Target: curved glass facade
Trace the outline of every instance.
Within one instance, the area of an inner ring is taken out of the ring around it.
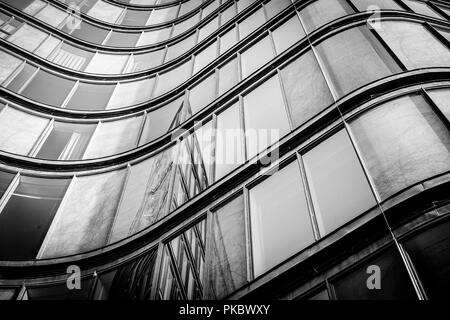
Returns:
[[[0,0],[0,291],[0,299],[234,299],[260,297],[282,299],[440,299],[450,294],[442,285],[450,276],[442,266],[450,261],[450,253],[445,250],[450,198],[450,7],[439,1],[399,0],[364,0],[266,1],[236,0],[220,1],[104,0],[82,1],[38,0],[16,1]],[[82,271],[82,290],[67,290],[65,264],[78,264]],[[380,267],[384,289],[372,291],[366,287],[366,268],[375,265]]]

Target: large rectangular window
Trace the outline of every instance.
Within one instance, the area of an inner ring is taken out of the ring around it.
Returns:
[[[354,12],[344,0],[317,0],[308,5],[300,11],[300,15],[303,20],[308,33],[310,33],[321,26],[341,17],[345,16]]]
[[[9,260],[35,259],[37,255],[42,242],[64,195],[70,181],[67,179],[48,179],[24,176],[20,176],[20,181],[4,207],[0,214],[0,260]]]
[[[306,153],[303,157],[307,176],[317,221],[321,234],[324,235],[334,230],[360,214],[376,205],[376,202],[348,136],[345,130],[341,130]]]
[[[307,246],[314,242],[314,236],[298,162],[294,161],[259,184],[249,190],[250,200],[251,227],[253,259],[255,278]]]

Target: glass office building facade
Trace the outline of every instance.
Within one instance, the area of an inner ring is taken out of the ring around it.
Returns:
[[[445,1],[389,0],[0,0],[0,299],[112,299],[191,300],[224,299],[444,299],[449,297],[450,265],[450,6]],[[80,270],[80,289],[69,289],[66,282],[74,266]],[[371,288],[372,275],[380,277]]]

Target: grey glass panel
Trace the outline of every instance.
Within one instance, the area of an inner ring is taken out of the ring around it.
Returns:
[[[207,105],[214,100],[217,95],[216,91],[217,83],[215,73],[213,73],[190,90],[189,97],[189,101],[192,114],[194,114],[202,109]]]
[[[62,42],[61,40],[50,35],[39,47],[39,48],[35,50],[35,54],[40,56],[45,59],[49,60],[48,57],[61,43]]]
[[[158,138],[170,130],[174,128],[183,120],[182,118],[183,96],[174,101],[162,107],[147,114],[147,119],[141,136],[140,145],[144,144]]]
[[[143,116],[138,117],[134,117],[118,120],[108,122],[100,123],[95,131],[83,157],[83,159],[93,159],[118,154],[136,148]]]
[[[370,260],[363,263],[360,267],[333,283],[334,290],[338,300],[412,300],[417,299],[415,291],[404,264],[397,251],[391,251],[381,256]],[[375,266],[379,267],[380,273],[380,289],[369,289],[367,284],[371,283],[369,277],[373,274],[367,272],[369,266]]]
[[[445,19],[440,15],[438,14],[433,10],[425,3],[417,1],[411,0],[403,0],[404,3],[411,8],[414,12],[432,17],[439,19]]]
[[[8,188],[10,184],[14,178],[15,174],[3,171],[0,171],[0,199],[2,198]]]
[[[258,69],[271,60],[274,56],[274,51],[271,43],[269,37],[265,37],[249,48],[244,51],[241,55],[242,67],[242,73],[244,78],[246,77]]]
[[[237,32],[237,28],[233,28],[221,36],[220,37],[220,52],[221,54],[225,52],[236,44],[238,40]]]
[[[75,37],[83,40],[89,42],[97,44],[101,44],[106,37],[109,31],[109,30],[101,28],[100,28],[89,23],[84,21],[83,20],[80,24],[79,28],[75,28],[72,34]]]
[[[245,131],[247,143],[247,158],[249,159],[270,145],[276,142],[287,133],[290,129],[279,82],[278,76],[274,76],[255,89],[244,97]]]
[[[309,33],[320,27],[325,24],[343,16],[353,13],[353,10],[349,6],[344,0],[319,0],[313,2],[300,11],[300,15],[303,20],[308,33]]]
[[[178,10],[178,6],[169,6],[171,7],[156,9],[152,11],[151,17],[148,24],[146,25],[153,25],[155,24],[168,22],[173,19],[176,18]]]
[[[60,77],[44,71],[40,70],[33,78],[29,84],[25,87],[21,94],[33,100],[44,103],[50,105],[59,107],[64,101],[67,96],[75,84],[75,81]]]
[[[87,300],[89,296],[89,292],[91,287],[91,282],[92,278],[82,278],[81,280],[80,289],[69,290],[66,281],[60,285],[44,286],[39,287],[35,286],[27,286],[27,296],[28,300]]]
[[[200,28],[199,33],[198,42],[202,41],[204,39],[210,35],[218,29],[218,25],[219,21],[218,17],[217,17],[213,19],[205,25]]]
[[[432,90],[428,91],[428,93],[431,97],[434,102],[438,107],[447,119],[450,121],[450,88],[446,88],[444,89]]]
[[[219,95],[221,95],[230,89],[237,84],[239,80],[238,60],[235,56],[231,61],[228,62],[223,66],[219,68]]]
[[[7,88],[13,91],[18,92],[20,91],[23,86],[30,78],[35,72],[37,68],[31,65],[27,64],[25,64],[21,71],[17,74],[7,86]]]
[[[185,53],[193,47],[196,43],[196,33],[193,33],[188,37],[184,39],[169,46],[165,60],[166,62],[174,59],[180,56]]]
[[[366,27],[357,27],[342,32],[327,39],[317,46],[317,50],[326,67],[326,70],[330,77],[337,92],[338,96],[343,96],[353,90],[373,81],[401,71],[393,59],[369,31]]]
[[[221,25],[222,26],[225,24],[234,17],[236,16],[237,12],[237,8],[235,3],[234,3],[227,8],[220,13]]]
[[[142,103],[150,100],[150,98],[154,84],[154,78],[150,78],[132,82],[119,83],[116,88],[108,104],[107,109],[121,108]]]
[[[140,33],[136,32],[119,32],[115,31],[113,32],[112,32],[105,44],[109,46],[120,47],[134,47],[138,40],[140,36]]]
[[[238,8],[238,11],[239,13],[243,11],[248,7],[255,1],[252,0],[240,0],[240,2],[239,0],[237,4]]]
[[[40,246],[64,195],[70,180],[62,179],[47,179],[22,176],[16,189],[0,214],[0,259],[4,260],[31,259],[36,258]]]
[[[190,59],[181,65],[169,71],[159,75],[158,80],[157,87],[155,92],[155,96],[157,96],[167,92],[173,89],[182,83],[187,80],[191,73],[192,64]]]
[[[35,17],[40,20],[54,27],[55,27],[59,26],[68,15],[68,13],[62,10],[51,5],[49,5],[37,13]]]
[[[104,110],[108,102],[115,87],[115,84],[106,84],[90,83],[80,82],[78,85],[76,90],[66,106],[66,108],[72,109],[83,110]]]
[[[301,39],[305,36],[303,29],[297,15],[295,15],[280,26],[275,29],[272,33],[277,53],[279,54]]]
[[[202,10],[202,19],[203,19],[208,16],[214,11],[219,8],[220,4],[221,4],[220,1],[214,0],[216,1],[213,1],[205,7]]]
[[[241,22],[238,25],[239,30],[240,40],[244,39],[246,37],[260,26],[265,23],[266,19],[265,18],[264,10],[262,7],[253,13]]]
[[[0,150],[17,154],[26,155],[29,153],[49,122],[49,119],[38,117],[15,109],[7,106],[0,114]]]
[[[176,24],[175,23],[174,30],[172,36],[173,37],[174,37],[192,28],[199,22],[200,18],[200,12],[198,12],[198,13],[183,21]]]
[[[51,132],[42,145],[36,156],[37,158],[50,159],[76,160],[81,159],[91,136],[95,128],[96,124],[80,123],[81,124],[60,122],[55,122]]]
[[[302,183],[298,162],[294,161],[250,190],[250,205],[252,240],[252,247],[255,278],[312,243],[314,239],[307,203]]]
[[[243,145],[243,130],[241,127],[239,105],[235,104],[224,111],[217,116],[217,124],[215,156],[215,179],[217,180],[224,176],[231,171],[244,162]]]
[[[23,61],[3,51],[0,51],[0,84],[9,77],[20,64]]]
[[[348,136],[345,130],[341,130],[308,152],[303,156],[309,185],[319,229],[322,235],[329,233],[362,213],[376,205],[376,202]]]
[[[133,10],[127,9],[123,18],[121,22],[121,25],[137,26],[145,26],[147,21],[150,16],[150,11],[146,10]]]
[[[427,67],[440,67],[450,65],[450,50],[445,46],[427,30],[423,25],[416,23],[393,21],[382,21],[383,28],[376,30],[407,68],[411,69]]]
[[[163,41],[168,39],[171,31],[171,27],[166,27],[168,28],[163,28],[161,29],[148,31],[143,33],[139,39],[137,44],[135,45],[137,46],[141,46],[153,44]]]
[[[48,34],[36,28],[29,25],[24,24],[13,34],[8,38],[9,41],[15,44],[24,49],[32,52],[44,41]]]
[[[272,0],[265,4],[265,6],[266,12],[268,16],[269,20],[270,19],[287,7],[292,4],[291,0]]]
[[[2,301],[15,300],[17,296],[20,289],[21,288],[14,288],[0,287],[0,301]]]
[[[287,101],[292,120],[295,127],[299,126],[333,103],[333,98],[329,88],[321,71],[318,63],[313,53],[310,50],[285,67],[281,70],[281,77],[284,87]]]
[[[123,70],[125,65],[129,58],[129,55],[125,54],[105,54],[97,53],[91,60],[87,66],[85,72],[100,74],[120,74]]]
[[[180,10],[178,14],[179,18],[180,17],[194,10],[194,9],[198,9],[201,4],[202,4],[202,0],[191,0],[180,4]]]
[[[404,11],[405,10],[393,1],[395,0],[351,0],[353,4],[357,7],[358,10],[363,11],[370,10],[368,11],[373,11],[377,7],[381,9],[398,10]]]
[[[164,49],[162,50],[153,51],[141,54],[137,54],[133,55],[130,65],[131,69],[126,71],[129,72],[136,72],[149,69],[160,65],[162,62],[164,55],[165,51]]]
[[[308,300],[330,300],[327,290],[323,290],[309,298]]]
[[[167,212],[167,205],[172,169],[173,171],[174,148],[170,148],[158,154],[153,157],[138,164],[132,166],[127,181],[120,205],[117,212],[111,232],[110,238],[108,242],[112,243],[142,230],[164,217]]]
[[[361,116],[350,124],[364,160],[381,198],[384,199],[405,188],[444,172],[450,170],[450,137],[448,129],[420,96],[406,96],[386,103]]]
[[[194,70],[193,72],[195,73],[202,69],[210,63],[216,58],[218,53],[217,46],[217,41],[215,41],[195,56]]]
[[[207,262],[206,299],[221,299],[234,291],[244,285],[247,281],[246,231],[245,226],[244,200],[242,194],[215,211],[211,216],[210,228],[210,242],[207,248]]]
[[[448,282],[450,278],[450,253],[449,249],[450,245],[450,224],[448,221],[437,225],[405,241],[404,245],[424,287],[428,297],[433,300],[448,300],[450,293],[448,286]]]
[[[98,0],[94,5],[87,13],[90,16],[105,22],[112,23],[116,23],[121,14],[124,9],[120,7],[110,4],[101,0]]]
[[[108,234],[112,224],[124,181],[126,170],[120,170],[91,176],[79,177],[75,178],[65,199],[46,237],[38,258],[51,258],[80,253],[99,248],[106,244]]]

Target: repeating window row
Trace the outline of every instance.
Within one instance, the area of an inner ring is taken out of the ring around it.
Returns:
[[[57,6],[42,0],[27,0],[18,2],[9,0],[2,1],[26,13],[40,17],[44,20],[50,20],[54,26],[59,25],[55,21],[61,22],[66,19],[70,15],[80,21],[80,12],[90,17],[109,24],[128,26],[149,26],[159,24],[169,23],[185,16],[194,11],[198,11],[199,15],[203,10],[203,18],[220,5],[220,0],[214,0],[202,10],[200,7],[208,1],[206,0],[190,0],[174,5],[161,8],[155,8],[151,10],[142,10],[123,7],[101,0],[90,1],[82,0],[61,0],[60,2],[67,4],[69,6],[66,11]]]
[[[45,15],[39,15],[34,9],[35,5],[33,1],[29,5],[29,10],[17,2],[10,3],[14,6],[28,14],[32,15],[37,19],[54,27],[74,37],[84,41],[98,45],[118,47],[137,47],[153,45],[177,37],[177,36],[190,30],[199,34],[200,39],[206,37],[228,22],[254,2],[246,0],[233,1],[221,11],[210,21],[196,29],[192,30],[200,21],[200,13],[193,16],[179,23],[173,24],[167,27],[163,27],[146,31],[120,31],[106,28],[89,22],[85,20],[61,10],[59,14]],[[219,0],[215,0],[211,5],[205,8],[204,13],[210,14],[219,4]],[[211,6],[213,10],[206,10]],[[19,24],[20,20],[14,23]],[[227,3],[223,0],[224,5]]]
[[[302,147],[296,155],[286,160],[269,175],[247,183],[245,188],[248,199],[246,212],[250,212],[251,229],[244,231],[252,235],[253,273],[257,276],[262,274],[290,256],[303,249],[365,212],[376,210],[378,201],[383,201],[413,185],[450,171],[450,141],[448,100],[450,96],[448,89],[434,89],[427,93],[435,104],[429,105],[421,94],[406,95],[387,101],[348,121],[348,129],[341,129],[312,146]],[[227,163],[217,158],[219,153],[229,155],[230,145],[222,142],[231,135],[211,132],[213,124],[209,122],[168,148],[139,163],[134,163],[122,169],[100,174],[61,178],[43,178],[1,171],[0,228],[5,231],[0,234],[0,260],[51,258],[80,253],[99,248],[137,233],[158,221],[206,189],[218,178],[214,176]],[[230,118],[218,119],[217,127],[230,124]],[[30,215],[31,209],[37,220],[17,218]],[[234,152],[244,152],[240,145]]]

